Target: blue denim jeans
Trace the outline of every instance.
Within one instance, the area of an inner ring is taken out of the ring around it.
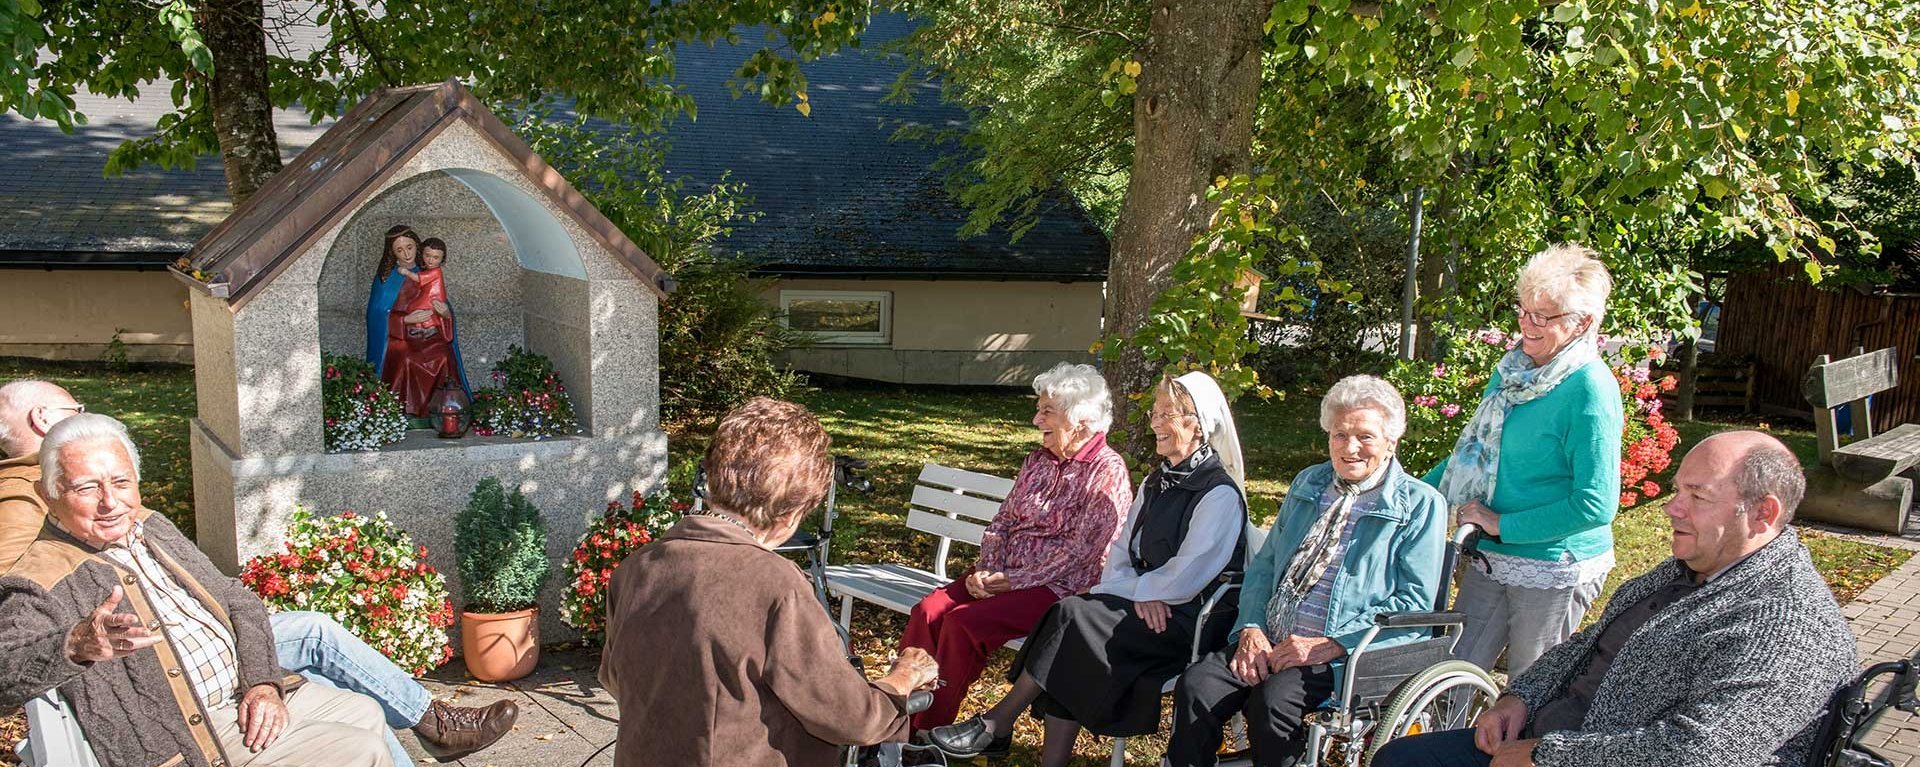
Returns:
[[[363,694],[378,702],[385,713],[388,726],[394,729],[409,729],[418,723],[432,702],[431,695],[409,674],[345,629],[329,616],[320,612],[278,612],[271,616],[271,625],[276,640],[279,664],[284,668],[301,674],[312,682]],[[395,767],[413,767],[413,763],[393,732],[387,733]]]
[[[1491,756],[1479,750],[1474,741],[1474,729],[1457,729],[1398,738],[1387,743],[1376,755],[1371,763],[1374,767],[1487,767],[1491,762]]]

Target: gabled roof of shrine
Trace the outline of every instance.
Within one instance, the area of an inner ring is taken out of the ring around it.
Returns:
[[[380,89],[350,110],[233,212],[196,242],[186,257],[194,277],[176,269],[190,283],[224,298],[236,309],[266,286],[325,233],[351,216],[413,157],[456,121],[464,121],[517,165],[524,177],[663,298],[673,288],[673,279],[511,130],[456,80],[438,84]]]

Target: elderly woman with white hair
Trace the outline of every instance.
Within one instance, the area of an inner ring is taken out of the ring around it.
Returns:
[[[1458,656],[1490,670],[1505,649],[1509,674],[1519,675],[1548,649],[1568,638],[1578,627],[1614,564],[1611,524],[1619,503],[1623,410],[1617,382],[1601,356],[1596,337],[1612,283],[1608,273],[1589,248],[1559,244],[1534,256],[1520,275],[1517,291],[1520,344],[1499,361],[1479,405],[1449,457],[1424,478],[1442,492],[1462,523],[1476,524],[1493,538],[1479,546],[1488,559],[1487,568],[1463,567],[1456,607],[1469,618],[1455,651]]]
[[[914,728],[922,730],[953,723],[970,685],[979,677],[992,653],[1009,640],[1026,635],[1057,600],[1086,590],[1098,580],[1104,558],[1130,497],[1130,478],[1123,458],[1105,442],[1112,418],[1111,398],[1103,378],[1092,365],[1061,363],[1033,380],[1037,401],[1032,423],[1039,431],[1041,446],[1026,457],[1014,486],[982,536],[978,559],[964,576],[923,598],[913,609],[900,646],[924,648],[937,660],[945,686],[935,691],[932,706],[914,717]]]
[[[1081,726],[1100,735],[1123,737],[1152,733],[1159,728],[1162,686],[1188,666],[1196,639],[1206,652],[1223,645],[1230,626],[1224,622],[1201,626],[1200,615],[1207,589],[1226,570],[1240,570],[1244,561],[1246,518],[1243,463],[1233,419],[1219,385],[1204,373],[1194,372],[1159,383],[1150,416],[1156,452],[1165,461],[1143,480],[1122,530],[1108,550],[1099,583],[1086,594],[1059,600],[1029,634],[1008,675],[1014,689],[984,715],[930,731],[930,741],[949,756],[1005,755],[1017,716],[1029,708],[1046,723],[1040,766],[1065,767]]]
[[[1333,694],[1341,658],[1357,645],[1380,613],[1431,610],[1447,579],[1442,571],[1447,527],[1446,505],[1438,492],[1407,474],[1394,455],[1406,425],[1404,400],[1391,384],[1374,376],[1351,376],[1336,383],[1321,401],[1320,425],[1327,432],[1329,459],[1295,475],[1270,536],[1247,566],[1239,603],[1237,638],[1228,647],[1197,662],[1183,673],[1176,689],[1174,728],[1166,759],[1175,767],[1215,765],[1223,724],[1236,713],[1244,713],[1255,764],[1285,764],[1305,752],[1303,716]],[[1393,629],[1380,632],[1372,647],[1390,646],[1424,637],[1424,629]]]

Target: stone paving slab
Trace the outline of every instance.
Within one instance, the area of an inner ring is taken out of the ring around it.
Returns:
[[[1914,657],[1920,650],[1920,556],[1916,556],[1864,592],[1843,609],[1858,639],[1863,664]],[[1861,741],[1896,764],[1906,767],[1920,767],[1920,717],[1891,709]]]

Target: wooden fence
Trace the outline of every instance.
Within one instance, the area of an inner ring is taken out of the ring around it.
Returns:
[[[1728,285],[1715,349],[1722,359],[1744,356],[1755,362],[1755,401],[1761,410],[1775,412],[1789,411],[1810,416],[1812,410],[1803,393],[1801,381],[1817,355],[1849,356],[1859,349],[1895,348],[1900,377],[1900,387],[1877,395],[1873,401],[1876,433],[1900,423],[1920,422],[1920,321],[1920,295],[1875,296],[1851,288],[1829,289],[1812,287],[1792,266],[1735,276]]]

